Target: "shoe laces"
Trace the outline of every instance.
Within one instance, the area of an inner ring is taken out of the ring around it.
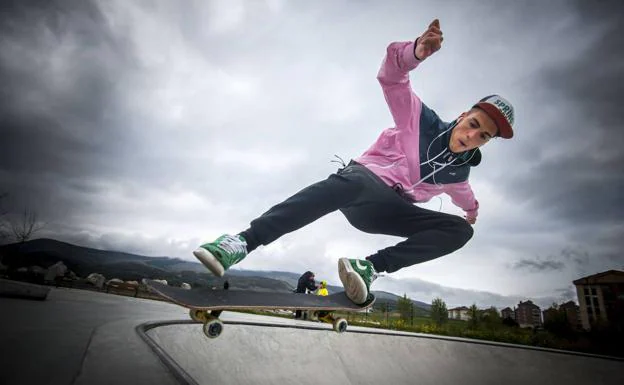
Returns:
[[[220,241],[219,246],[220,247],[228,252],[233,254],[238,253],[246,254],[247,252],[246,246],[246,242],[237,237],[228,235]]]
[[[370,261],[366,261],[370,263],[370,265],[369,266],[372,273],[371,275],[370,284],[376,280],[378,278],[382,276],[384,276],[384,274],[378,273]]]

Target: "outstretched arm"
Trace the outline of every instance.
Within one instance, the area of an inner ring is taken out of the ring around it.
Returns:
[[[414,113],[418,119],[421,103],[417,95],[413,92],[409,78],[409,72],[414,69],[424,60],[440,49],[443,38],[438,19],[432,22],[424,33],[413,42],[393,42],[387,48],[387,52],[377,76],[396,126],[398,129],[413,127]]]

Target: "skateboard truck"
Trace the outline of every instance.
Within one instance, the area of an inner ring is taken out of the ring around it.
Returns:
[[[333,330],[339,333],[345,332],[348,326],[347,320],[341,317],[336,318],[330,313],[328,313],[317,317],[319,321],[332,324]]]
[[[222,321],[218,318],[222,312],[221,310],[213,311],[197,309],[190,309],[189,314],[192,320],[204,324],[203,329],[204,334],[209,338],[216,338],[220,335],[223,330],[224,326]]]

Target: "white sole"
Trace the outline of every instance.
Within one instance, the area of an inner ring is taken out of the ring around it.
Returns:
[[[206,249],[200,247],[193,251],[194,256],[205,266],[217,277],[222,277],[225,271],[222,264]]]
[[[365,282],[359,274],[353,270],[347,258],[340,258],[338,262],[339,276],[345,290],[347,297],[356,304],[361,304],[367,301],[368,291]]]

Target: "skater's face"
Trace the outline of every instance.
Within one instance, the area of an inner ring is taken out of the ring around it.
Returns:
[[[478,108],[474,108],[469,111],[461,114],[458,121],[451,134],[449,145],[450,150],[456,153],[468,151],[484,145],[497,134],[498,129],[493,119],[482,110]]]

